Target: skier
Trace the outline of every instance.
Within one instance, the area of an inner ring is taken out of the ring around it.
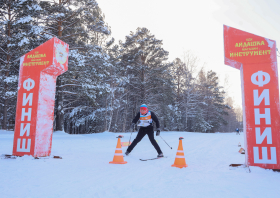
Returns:
[[[239,134],[240,136],[239,129],[240,128],[236,128],[236,135]]]
[[[153,120],[156,124],[157,129],[156,134],[156,136],[160,135],[160,127],[158,119],[154,113],[148,110],[147,105],[143,104],[140,107],[140,113],[139,111],[133,120],[131,125],[131,129],[133,129],[134,126],[140,118],[140,123],[137,125],[141,127],[140,128],[138,133],[136,137],[130,146],[128,147],[126,152],[125,153],[126,155],[130,155],[129,154],[137,144],[137,142],[138,144],[147,133],[148,136],[150,141],[156,150],[158,154],[157,157],[164,157],[162,152],[159,146],[155,140],[154,138],[153,123],[152,124]]]

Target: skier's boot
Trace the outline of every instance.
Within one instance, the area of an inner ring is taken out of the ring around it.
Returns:
[[[163,157],[164,157],[163,153],[161,153],[157,155],[158,158]]]
[[[130,152],[126,151],[125,154],[127,156],[128,156]]]

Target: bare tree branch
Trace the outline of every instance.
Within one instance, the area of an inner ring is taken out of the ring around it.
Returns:
[[[67,27],[62,29],[65,30],[74,25],[78,22],[80,21],[78,19],[77,21],[67,26],[65,26]]]
[[[68,38],[73,36],[83,34],[87,34],[84,32],[80,33],[78,33],[70,35],[68,35],[60,38],[63,39]]]
[[[8,55],[8,53],[0,47],[1,50],[7,55]]]
[[[79,13],[77,12],[73,12],[75,13],[71,15],[63,20],[61,21],[64,22],[66,21],[75,15]]]
[[[54,37],[55,37],[57,36],[48,32],[43,31],[42,33],[48,34]]]
[[[0,57],[0,61],[1,61],[6,64],[9,62],[2,60]]]

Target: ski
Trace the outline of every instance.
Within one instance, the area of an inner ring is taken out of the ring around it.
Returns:
[[[142,161],[154,160],[162,158],[168,158],[165,156],[163,157],[159,157],[146,159],[138,159]]]

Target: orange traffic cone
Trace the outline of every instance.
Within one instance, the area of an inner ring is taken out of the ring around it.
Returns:
[[[182,143],[182,139],[183,139],[185,138],[181,137],[179,139],[179,144],[177,152],[174,163],[172,166],[173,167],[183,168],[184,167],[188,167],[188,165],[187,165],[185,160],[183,148]]]
[[[124,160],[123,156],[122,151],[121,141],[120,138],[124,137],[120,135],[121,136],[116,137],[118,138],[118,140],[114,156],[113,161],[109,162],[111,164],[125,164],[128,162],[124,161]]]

